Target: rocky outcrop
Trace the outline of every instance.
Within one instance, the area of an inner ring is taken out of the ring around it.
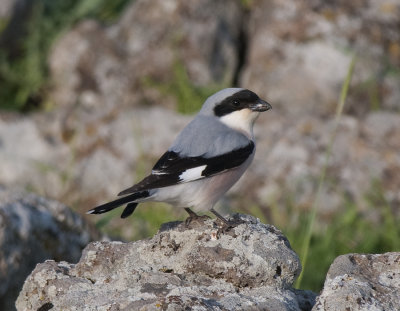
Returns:
[[[201,310],[310,310],[314,303],[315,293],[295,290],[291,286],[301,270],[299,258],[290,247],[288,240],[274,226],[262,224],[251,216],[235,215],[233,220],[242,222],[231,228],[223,228],[213,220],[197,219],[188,224],[177,222],[164,225],[152,239],[129,243],[113,242],[94,242],[86,247],[80,260],[76,265],[64,262],[47,261],[37,266],[25,283],[16,304],[18,310],[52,309],[57,310],[181,310],[187,308]]]
[[[293,289],[292,284],[301,271],[300,261],[284,235],[273,226],[263,224],[251,216],[235,214],[231,219],[237,223],[229,228],[223,226],[217,221],[204,217],[188,223],[176,222],[164,224],[153,238],[130,243],[112,242],[92,242],[84,250],[78,264],[50,260],[38,265],[27,279],[16,303],[18,310],[171,310],[195,309],[200,310],[311,310],[315,311],[346,310],[400,310],[400,253],[391,253],[371,255],[353,254],[339,256],[330,267],[322,292],[318,297],[314,292]]]
[[[94,228],[90,227],[81,217],[62,204],[36,195],[13,191],[0,188],[0,310],[14,310],[14,303],[25,279],[34,268],[36,264],[48,259],[61,260],[76,262],[80,257],[82,249],[91,241],[101,237]]]
[[[342,255],[335,259],[328,272],[322,293],[318,296],[316,304],[312,310],[315,311],[364,310],[400,310],[400,252],[396,253],[390,253],[370,255],[364,254],[354,254]]]

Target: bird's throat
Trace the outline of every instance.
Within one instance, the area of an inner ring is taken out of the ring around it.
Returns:
[[[242,109],[237,111],[230,113],[220,118],[221,122],[230,127],[241,132],[247,136],[251,139],[253,139],[253,126],[255,121],[259,115],[259,112],[256,112],[249,109]]]

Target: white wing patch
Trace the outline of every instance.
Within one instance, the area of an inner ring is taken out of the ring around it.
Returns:
[[[204,170],[207,166],[208,165],[203,165],[193,168],[189,169],[181,173],[179,176],[181,182],[186,182],[196,180],[200,178],[205,177],[201,175]]]
[[[165,175],[168,174],[164,172],[159,170],[152,170],[152,174],[155,175]]]

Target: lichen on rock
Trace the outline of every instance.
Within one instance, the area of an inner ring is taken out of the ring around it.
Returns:
[[[129,243],[115,242],[93,242],[86,247],[79,262],[75,265],[64,262],[58,263],[50,260],[38,265],[27,280],[16,304],[18,310],[37,309],[46,304],[51,304],[56,310],[121,310],[135,310],[141,308],[148,310],[195,308],[203,310],[303,310],[308,303],[308,310],[312,307],[315,294],[308,292],[296,291],[290,287],[301,270],[299,258],[291,248],[287,239],[274,226],[261,224],[255,217],[236,214],[233,218],[242,222],[230,229],[224,229],[211,219],[196,221],[188,224],[177,222],[163,226],[153,238]]]

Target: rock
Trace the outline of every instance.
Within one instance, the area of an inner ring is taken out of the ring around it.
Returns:
[[[134,168],[139,165],[138,160],[143,165],[151,165],[144,160],[155,161],[158,156],[162,155],[182,127],[188,122],[188,118],[180,116],[173,112],[162,108],[132,108],[113,117],[91,123],[84,115],[80,115],[81,122],[76,128],[77,132],[73,139],[65,141],[63,137],[64,133],[60,125],[63,115],[62,111],[33,115],[29,118],[17,116],[6,118],[0,118],[0,183],[10,187],[18,187],[31,189],[42,195],[55,198],[73,206],[78,200],[87,210],[94,204],[109,198],[128,186],[134,181],[137,172]]]
[[[177,98],[173,98],[181,91],[178,85],[169,92],[160,91],[170,83],[180,78],[173,75],[181,65],[187,73],[190,83],[196,86],[208,86],[216,84],[230,84],[235,74],[238,63],[238,48],[242,17],[239,2],[202,0],[192,4],[182,0],[165,1],[161,0],[133,1],[118,22],[112,26],[104,27],[93,21],[84,21],[63,37],[54,47],[49,63],[53,84],[52,100],[59,106],[79,106],[86,110],[96,108],[96,115],[122,106],[124,107],[144,103],[154,103],[161,105],[176,106]]]
[[[73,262],[78,261],[82,250],[90,241],[102,237],[78,215],[62,204],[33,194],[7,190],[0,187],[0,310],[14,310],[14,303],[26,277],[34,268],[36,264],[47,259],[66,260]]]
[[[16,304],[18,310],[35,310],[44,306],[50,306],[58,310],[135,310],[140,308],[148,310],[181,310],[187,308],[200,310],[301,310],[299,306],[312,306],[315,295],[310,292],[295,291],[291,286],[301,270],[299,258],[290,247],[288,240],[275,227],[262,224],[253,217],[235,214],[234,219],[243,221],[243,223],[224,231],[211,219],[195,220],[188,225],[178,222],[166,224],[152,239],[129,243],[113,242],[95,242],[88,245],[83,252],[81,259],[76,265],[64,262],[47,261],[37,266],[25,283]]]
[[[67,159],[73,159],[71,149],[60,140],[49,138],[48,134],[40,130],[40,122],[46,122],[43,126],[45,127],[51,124],[51,118],[44,120],[37,120],[30,118],[19,116],[13,116],[9,118],[0,118],[0,183],[10,188],[18,187],[24,189],[31,189],[42,195],[60,199],[65,192],[65,185],[62,181],[63,177],[68,176],[67,172],[70,161]]]
[[[10,17],[13,9],[13,7],[17,1],[18,0],[2,0],[0,4],[0,18],[4,19],[5,17],[6,19]]]
[[[251,88],[261,96],[269,99],[275,109],[279,108],[290,114],[316,114],[324,116],[335,111],[335,107],[339,97],[340,89],[346,75],[353,54],[357,54],[357,61],[350,89],[346,110],[357,115],[363,115],[378,108],[396,111],[400,109],[400,88],[400,76],[391,74],[392,70],[398,71],[400,67],[400,9],[399,2],[365,1],[349,2],[339,1],[285,1],[258,1],[250,11],[246,33],[248,45],[246,50],[247,60],[239,80],[241,85]]]
[[[272,111],[260,117],[256,126],[257,146],[254,162],[237,186],[236,191],[242,193],[244,189],[252,189],[254,199],[258,202],[259,206],[267,206],[272,203],[280,206],[280,214],[287,209],[287,195],[290,194],[292,202],[296,202],[297,207],[307,209],[311,207],[317,190],[317,181],[326,164],[326,152],[329,148],[330,140],[334,126],[333,120],[325,121],[313,115],[301,117],[291,117],[276,111]],[[366,195],[379,186],[386,201],[395,206],[399,206],[400,199],[399,184],[400,158],[398,151],[400,147],[400,115],[388,112],[376,112],[370,114],[363,120],[348,116],[343,116],[340,121],[329,161],[327,165],[327,178],[321,196],[318,211],[321,218],[330,219],[331,215],[342,207],[346,196],[352,200],[360,210],[370,211],[370,202],[366,199]],[[244,206],[244,202],[238,198],[232,202],[238,207]]]
[[[367,310],[400,310],[400,252],[394,253],[377,254],[373,255],[353,254],[342,255],[335,259],[328,272],[323,291],[318,297],[315,305],[312,311]]]
[[[180,90],[182,76],[175,73],[180,64],[187,73],[188,85],[199,86],[232,85],[237,84],[252,89],[275,104],[274,109],[281,108],[292,115],[315,113],[324,116],[334,111],[352,56],[356,52],[358,59],[354,73],[347,111],[360,116],[379,108],[398,112],[400,108],[399,74],[400,62],[400,35],[398,29],[400,22],[400,8],[397,2],[365,1],[348,3],[341,1],[317,1],[295,2],[289,0],[277,1],[255,1],[246,6],[236,1],[217,1],[203,0],[190,5],[183,0],[133,1],[116,25],[104,27],[94,21],[84,21],[60,39],[54,47],[49,63],[53,89],[50,97],[59,106],[103,107],[98,111],[108,111],[117,106],[125,106],[141,103],[154,103],[169,106],[176,106]]]

